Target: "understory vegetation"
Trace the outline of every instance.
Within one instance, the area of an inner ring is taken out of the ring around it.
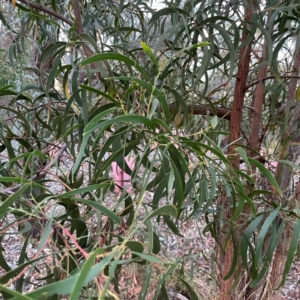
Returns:
[[[64,2],[41,0],[1,1],[0,84],[0,291],[4,299],[210,299],[250,299],[280,299],[293,264],[298,266],[300,225],[299,214],[300,187],[299,178],[300,131],[299,126],[300,90],[298,86],[300,59],[300,5],[298,1],[190,1],[170,0],[159,4],[146,1],[73,0]],[[12,253],[13,243],[18,244],[18,251]],[[293,277],[295,287],[300,282]]]

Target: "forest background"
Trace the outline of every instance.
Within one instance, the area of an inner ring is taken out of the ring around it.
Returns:
[[[183,299],[219,299],[299,299],[299,237],[300,233],[299,126],[300,90],[298,86],[300,59],[300,5],[298,1],[199,1],[163,1],[159,7],[149,1],[133,0],[129,1],[75,0],[62,2],[42,0],[1,1],[0,18],[1,22],[0,153],[0,220],[1,224],[0,287],[3,299]],[[11,252],[12,244],[17,244],[17,252]]]

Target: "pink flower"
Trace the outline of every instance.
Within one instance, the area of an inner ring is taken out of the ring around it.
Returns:
[[[131,176],[124,171],[118,166],[116,162],[113,162],[112,165],[113,178],[115,185],[115,193],[116,191],[119,195],[121,193],[121,189],[117,186],[123,187],[122,188],[126,189],[127,193],[129,193],[132,191]],[[132,157],[126,157],[125,160],[130,169],[133,170],[135,163],[134,158]]]

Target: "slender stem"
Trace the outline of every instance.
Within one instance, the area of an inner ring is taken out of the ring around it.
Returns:
[[[202,105],[194,105],[190,104],[192,105],[187,105],[188,112],[194,115],[208,115],[212,116],[216,114],[219,117],[228,120],[230,120],[231,116],[231,110],[226,108],[215,108],[215,113],[211,107]],[[170,104],[169,106],[169,110],[171,111],[175,108],[175,104]]]
[[[74,8],[74,13],[76,28],[76,33],[79,35],[84,33],[83,23],[82,22],[80,5],[79,0],[73,0],[72,2],[73,10]],[[82,45],[84,53],[86,57],[89,57],[93,55],[93,53],[89,47],[84,43]],[[96,62],[92,62],[91,65],[93,69],[98,69],[98,65]],[[97,74],[99,80],[101,80],[101,77],[99,72]]]
[[[259,83],[269,79],[272,79],[277,78],[273,75],[271,75],[266,77],[265,77],[257,80],[253,82],[246,86],[246,89],[248,89],[253,86]],[[300,76],[292,75],[284,75],[280,76],[281,78],[288,79],[299,79],[300,77]]]
[[[38,11],[42,11],[59,19],[66,23],[72,27],[74,24],[71,20],[56,12],[48,8],[34,2],[27,0],[18,0],[21,2],[31,7],[40,10]]]

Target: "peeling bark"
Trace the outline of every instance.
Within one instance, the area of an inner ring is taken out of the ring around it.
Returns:
[[[262,115],[265,90],[264,85],[260,81],[256,87],[254,95],[253,108],[251,115],[251,125],[250,140],[249,144],[250,148],[258,152],[259,152],[259,143],[260,135],[261,121]],[[266,59],[267,53],[267,41],[265,38],[262,50],[262,54],[258,62],[260,64],[266,62],[267,58]],[[266,77],[268,64],[264,64],[258,71],[258,81]],[[249,153],[252,157],[256,155],[254,152]]]

